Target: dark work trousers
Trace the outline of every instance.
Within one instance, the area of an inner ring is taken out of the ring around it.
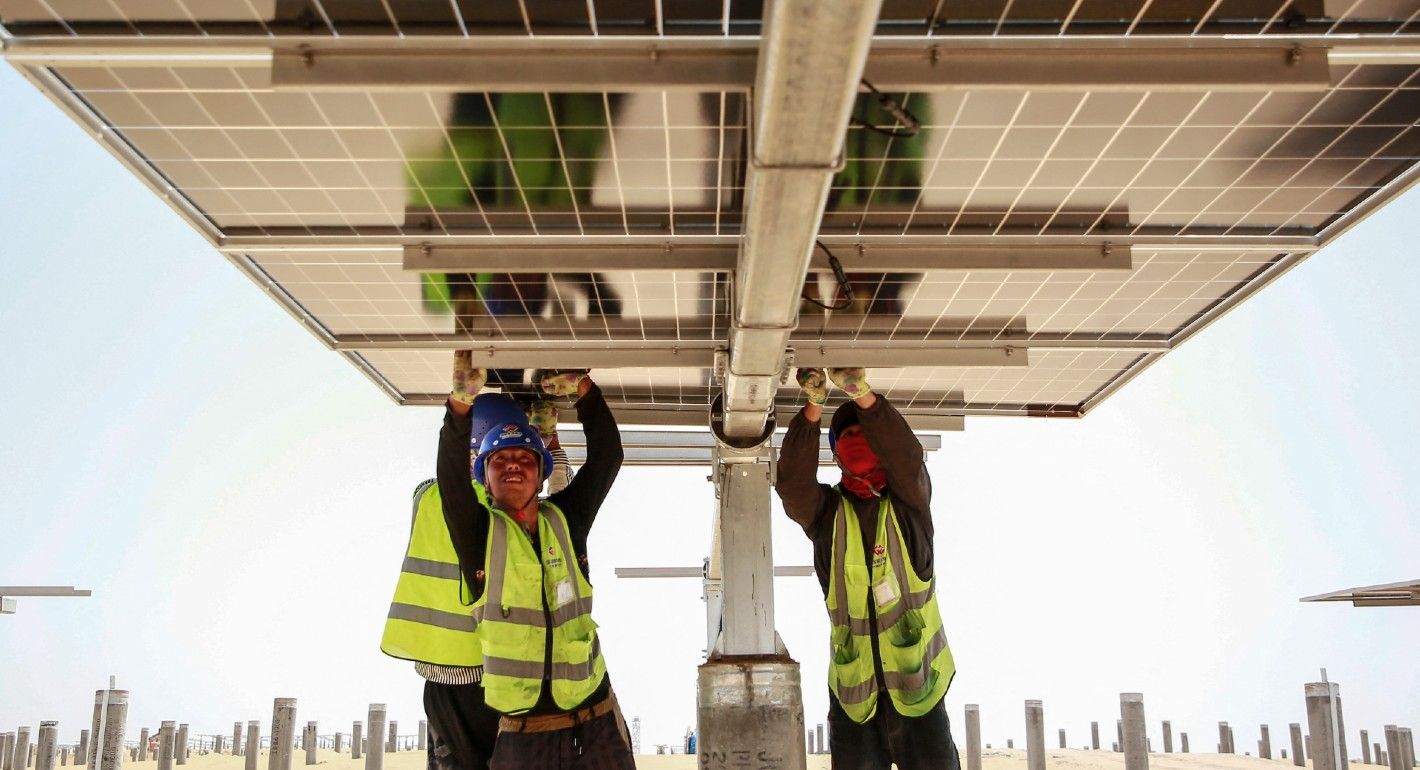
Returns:
[[[424,706],[430,729],[437,739],[429,742],[429,770],[487,770],[497,737],[499,714],[486,705],[482,684],[451,685],[425,681]]]
[[[508,731],[500,732],[490,770],[635,770],[635,764],[627,735],[616,710],[576,726],[556,731],[536,733],[523,733]]]
[[[960,770],[958,753],[952,737],[943,697],[931,711],[920,717],[907,717],[897,713],[886,692],[880,692],[875,716],[863,725],[850,720],[830,690],[829,697],[829,714],[831,770],[888,770],[894,762],[899,770]]]

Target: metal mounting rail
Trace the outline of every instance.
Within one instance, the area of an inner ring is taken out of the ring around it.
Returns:
[[[789,335],[796,326],[800,297],[833,175],[842,163],[844,135],[863,72],[881,2],[825,3],[814,0],[783,0],[767,7],[752,106],[749,159],[745,183],[744,230],[738,264],[724,393],[724,431],[730,437],[751,438],[761,433],[775,395]]]

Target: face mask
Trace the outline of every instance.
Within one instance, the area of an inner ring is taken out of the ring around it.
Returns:
[[[842,471],[842,484],[851,492],[863,498],[878,497],[886,484],[886,472],[880,467],[878,459],[869,446],[865,437],[859,433],[840,437],[836,442],[836,457]]]

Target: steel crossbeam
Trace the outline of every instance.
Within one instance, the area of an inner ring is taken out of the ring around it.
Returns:
[[[524,273],[635,270],[677,270],[730,272],[735,268],[738,249],[734,244],[678,246],[672,243],[647,243],[630,245],[584,245],[450,246],[408,245],[403,248],[403,268],[407,271],[473,273],[481,272]],[[1132,247],[1096,244],[1021,246],[990,244],[950,246],[860,244],[844,254],[850,270],[861,264],[879,272],[951,270],[1073,271],[1132,270]],[[810,259],[809,270],[817,273],[831,270],[824,250],[816,249]]]

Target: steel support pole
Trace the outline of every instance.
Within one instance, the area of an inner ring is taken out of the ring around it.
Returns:
[[[965,704],[966,753],[966,770],[982,770],[982,749],[980,711],[979,704]]]
[[[231,752],[233,756],[242,755],[243,751],[243,743],[242,739],[243,725],[242,721],[236,721],[233,728],[231,748]]]
[[[1384,734],[1386,745],[1385,751],[1386,763],[1391,770],[1402,770],[1404,766],[1404,749],[1402,745],[1402,738],[1397,725],[1384,725]]]
[[[35,770],[55,770],[58,755],[57,726],[57,721],[40,721],[35,752]]]
[[[1346,770],[1343,764],[1347,755],[1344,737],[1344,721],[1341,717],[1341,707],[1338,684],[1331,682],[1314,682],[1306,684],[1304,688],[1311,745],[1311,758],[1313,762],[1313,770]]]
[[[271,729],[271,743],[268,761],[268,770],[291,770],[294,748],[296,709],[297,703],[295,698],[275,698],[274,702]]]
[[[1219,735],[1218,746],[1218,753],[1223,754],[1230,754],[1235,752],[1231,742],[1231,731],[1227,722],[1223,721],[1218,723],[1218,731]]]
[[[128,690],[97,690],[95,698],[95,707],[91,726],[92,750],[87,758],[88,770],[121,770],[124,756],[124,735],[128,706]]]
[[[337,754],[343,751],[343,732],[336,732],[334,736],[333,749]]]
[[[1305,766],[1305,753],[1303,739],[1303,735],[1299,723],[1289,723],[1289,729],[1290,741],[1292,749],[1292,755],[1293,764],[1297,766]]]
[[[1172,729],[1170,720],[1163,720],[1162,725],[1163,749],[1165,753],[1173,753],[1173,748]]]
[[[1272,753],[1270,735],[1270,726],[1263,723],[1260,727],[1259,752],[1259,757],[1263,759],[1272,759]]]
[[[11,770],[13,747],[13,734],[9,733],[0,734],[0,770]]]
[[[426,720],[419,720],[417,732],[417,742],[416,749],[424,752],[427,748],[427,737],[428,729]]]
[[[1066,733],[1065,728],[1061,728],[1058,730],[1059,736],[1059,748],[1063,749],[1067,748]]]
[[[1119,718],[1116,722],[1117,739],[1115,745],[1115,752],[1122,752],[1124,749],[1124,743],[1123,720]]]
[[[1402,738],[1402,742],[1405,753],[1405,767],[1409,770],[1416,766],[1416,756],[1412,728],[1404,727],[1398,728]]]
[[[60,748],[60,753],[59,766],[68,766],[71,752],[70,746],[64,746]]]
[[[165,720],[161,722],[157,737],[158,742],[157,753],[157,770],[173,770],[175,763],[175,754],[176,722],[171,720]]]
[[[174,748],[175,750],[175,763],[178,765],[185,765],[188,757],[188,741],[189,725],[186,723],[179,723],[177,729]]]
[[[368,734],[366,741],[365,770],[383,770],[384,751],[385,747],[384,738],[387,725],[386,720],[386,704],[370,704],[367,716]]]
[[[1180,734],[1180,751],[1185,754],[1190,753],[1188,734],[1185,731]]]
[[[244,760],[245,758],[245,770],[258,770],[260,751],[260,720],[249,720],[247,724]]]
[[[1148,770],[1148,751],[1146,725],[1142,693],[1120,693],[1120,704],[1123,727],[1123,741],[1122,746],[1125,756],[1125,770]]]
[[[88,751],[90,738],[90,732],[87,728],[80,731],[79,740],[75,749],[75,765],[85,761],[88,755]]]
[[[1091,745],[1092,750],[1100,750],[1099,731],[1099,725],[1097,721],[1093,721],[1090,723]]]
[[[824,734],[824,727],[823,723],[817,723],[815,730],[815,753],[820,754],[827,754],[827,749]]]
[[[1362,758],[1363,764],[1373,764],[1372,760],[1371,745],[1367,730],[1361,730],[1360,735]]]
[[[1041,700],[1026,700],[1025,705],[1025,716],[1027,763],[1027,770],[1045,770],[1045,754],[1043,704]]]
[[[388,724],[388,735],[386,751],[393,753],[398,751],[398,744],[397,740],[398,732],[398,728],[397,721],[391,720]]]
[[[1379,742],[1373,742],[1372,745],[1374,764],[1381,765],[1386,765],[1384,757],[1384,753]]]
[[[305,751],[305,765],[315,765],[317,761],[318,729],[318,723],[314,721],[309,721],[306,726],[303,740],[303,744]]]
[[[363,744],[363,723],[357,720],[352,723],[351,742],[351,759],[360,759],[362,754]]]
[[[770,471],[770,449],[765,449],[746,462],[727,462],[722,458],[717,464],[716,473],[719,501],[719,563],[721,579],[722,630],[714,651],[723,656],[770,655],[777,652],[774,623],[773,570],[771,542]]]
[[[30,749],[31,726],[19,726],[16,732],[14,745],[12,751],[12,767],[16,770],[27,770],[29,761]]]

